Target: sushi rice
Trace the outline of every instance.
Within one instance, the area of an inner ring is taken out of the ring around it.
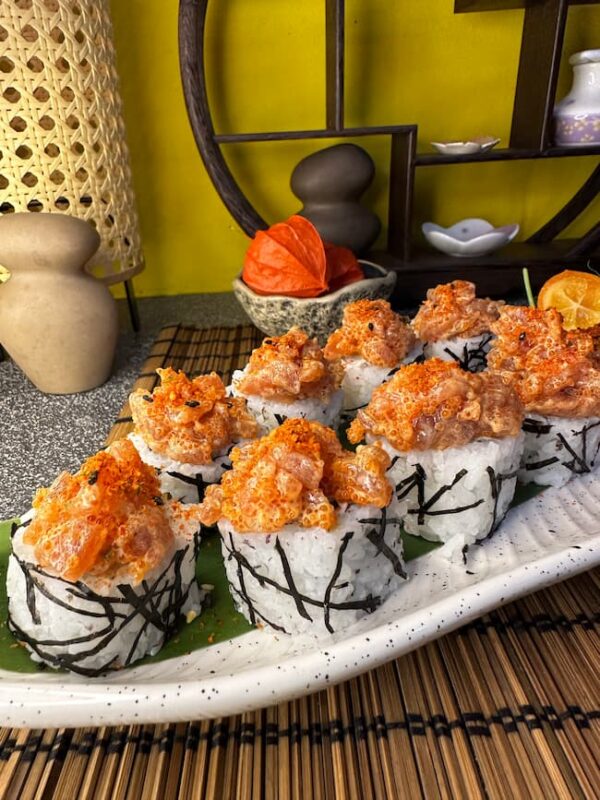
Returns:
[[[331,634],[344,629],[375,609],[405,581],[406,575],[402,558],[403,551],[399,520],[390,518],[389,509],[343,504],[338,511],[338,524],[331,532],[320,528],[307,528],[291,523],[276,533],[237,533],[229,521],[223,519],[218,522],[226,570],[233,598],[238,609],[251,623],[285,633]]]
[[[562,486],[574,477],[592,472],[600,463],[600,417],[568,418],[528,413],[523,423],[525,442],[522,465],[517,476],[522,483],[533,483],[549,486]]]
[[[390,378],[396,372],[400,365],[415,363],[423,357],[423,344],[419,343],[401,362],[399,366],[391,368],[387,367],[375,366],[360,356],[346,356],[341,359],[344,369],[344,375],[341,386],[344,394],[343,407],[343,418],[346,420],[355,415],[356,411],[366,406],[370,400],[373,390]]]
[[[326,426],[335,428],[339,425],[344,395],[343,390],[339,389],[332,393],[328,403],[324,404],[317,398],[308,397],[291,402],[283,402],[255,395],[245,395],[237,389],[237,385],[244,375],[244,370],[238,370],[233,373],[231,385],[228,390],[233,395],[246,399],[248,409],[254,416],[261,427],[261,433],[267,433],[276,428],[289,418],[300,418],[318,422]]]
[[[151,450],[139,434],[131,433],[128,437],[134,444],[140,456],[145,463],[159,470],[159,476],[161,491],[168,494],[174,499],[187,503],[194,503],[203,501],[206,484],[218,482],[225,471],[231,467],[229,455],[235,445],[230,445],[215,457],[211,463],[205,465],[184,463],[162,455]]]
[[[154,655],[176,630],[181,614],[189,621],[200,614],[206,594],[196,583],[197,522],[188,521],[184,531],[179,521],[172,529],[177,532],[174,546],[159,565],[145,576],[141,582],[134,584],[125,568],[110,579],[88,576],[75,582],[60,577],[38,566],[33,546],[24,543],[23,537],[27,524],[35,517],[33,511],[24,517],[21,526],[13,528],[12,549],[7,570],[8,627],[18,641],[23,642],[36,662],[43,662],[52,668],[65,668],[78,674],[95,677],[109,670],[127,666],[147,655]]]
[[[390,513],[401,518],[408,533],[433,541],[445,542],[457,535],[467,545],[491,535],[503,518],[513,498],[524,442],[524,434],[502,438],[481,438],[459,447],[401,452],[392,447],[387,440],[367,434],[367,442],[380,441],[393,460],[387,474],[395,488],[395,497],[390,507]]]
[[[487,366],[487,356],[494,338],[493,333],[485,332],[480,335],[468,338],[458,337],[426,343],[424,347],[425,358],[437,357],[446,361],[455,361],[461,368],[471,372],[479,372],[485,370]]]

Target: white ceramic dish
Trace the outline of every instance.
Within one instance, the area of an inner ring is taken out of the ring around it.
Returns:
[[[485,137],[478,137],[465,141],[453,141],[431,142],[431,145],[442,154],[455,155],[467,155],[486,152],[491,149],[500,142],[500,138],[487,136]]]
[[[22,674],[0,670],[0,721],[3,726],[30,727],[94,726],[182,721],[234,714],[302,696],[371,669],[452,630],[506,602],[600,564],[600,477],[589,476],[576,479],[560,489],[551,489],[513,510],[490,540],[470,550],[466,566],[459,547],[450,543],[408,564],[411,579],[378,610],[355,627],[334,638],[317,639],[306,636],[289,637],[257,631],[183,657],[133,668],[94,680],[49,672]]]
[[[470,218],[462,220],[447,228],[443,227],[432,222],[427,222],[422,225],[422,231],[427,241],[435,248],[447,254],[458,257],[473,257],[485,255],[506,245],[519,233],[519,224],[512,224],[496,228],[486,220],[478,218]]]

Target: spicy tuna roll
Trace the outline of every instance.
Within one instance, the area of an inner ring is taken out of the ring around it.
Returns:
[[[230,588],[237,607],[251,623],[287,633],[301,632],[332,633],[343,629],[380,605],[405,579],[399,521],[390,517],[387,510],[393,490],[385,474],[390,459],[380,446],[360,446],[355,453],[343,450],[334,431],[314,422],[292,418],[266,436],[232,452],[233,469],[224,475],[220,484],[208,487],[200,516],[205,525],[218,524]]]
[[[187,502],[202,500],[206,484],[217,482],[224,471],[230,467],[229,452],[235,443],[255,437],[259,430],[257,421],[248,410],[244,399],[228,397],[226,389],[221,379],[216,373],[190,378],[183,373],[168,368],[156,370],[162,382],[151,392],[139,389],[130,394],[129,401],[135,428],[130,437],[144,461],[160,470],[161,489],[175,498]]]
[[[343,411],[346,417],[352,416],[369,402],[373,389],[382,384],[403,364],[417,360],[423,354],[423,349],[407,321],[393,311],[386,300],[360,300],[344,306],[342,326],[331,334],[324,349],[324,355],[328,360],[339,362],[344,371],[341,387],[344,393]]]
[[[231,389],[234,396],[245,398],[249,409],[259,422],[264,433],[272,430],[288,418],[300,418],[317,421],[325,425],[337,426],[343,400],[343,393],[340,388],[342,373],[341,366],[327,362],[318,343],[299,328],[295,327],[282,336],[266,338],[260,346],[254,350],[246,367],[233,373]]]
[[[501,312],[499,320],[493,325],[496,338],[489,356],[489,365],[507,380],[512,380],[525,408],[524,432],[525,446],[519,480],[525,483],[532,482],[543,485],[562,486],[574,476],[590,473],[600,465],[600,361],[594,350],[594,338],[584,331],[564,331],[560,314],[554,309],[543,310],[517,306],[506,306]]]
[[[386,383],[374,391],[370,404],[360,411],[348,430],[349,442],[380,442],[392,459],[388,474],[395,488],[396,512],[403,520],[407,532],[435,541],[446,541],[458,535],[468,544],[491,534],[504,516],[513,497],[523,444],[521,403],[511,387],[499,375],[466,373],[457,364],[431,358],[424,363],[404,366]]]
[[[13,531],[7,576],[8,626],[18,641],[24,644],[36,661],[91,677],[130,664],[148,654],[154,654],[175,631],[182,614],[189,620],[200,614],[203,594],[196,584],[195,565],[199,524],[194,507],[162,500],[155,471],[142,462],[132,443],[122,439],[86,461],[76,474],[62,473],[49,488],[37,491],[32,510]]]
[[[426,298],[412,322],[413,329],[419,338],[425,342],[424,353],[427,358],[435,357],[455,362],[462,368],[471,372],[483,371],[486,367],[486,359],[493,336],[491,325],[497,319],[502,302],[476,297],[474,284],[468,281],[459,280],[446,284],[442,284],[428,290]]]

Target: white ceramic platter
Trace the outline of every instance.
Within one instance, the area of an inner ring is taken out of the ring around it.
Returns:
[[[450,543],[408,564],[411,579],[372,615],[340,636],[317,640],[308,636],[289,637],[257,631],[186,656],[133,668],[93,680],[49,672],[21,674],[0,670],[0,721],[3,726],[28,727],[96,726],[184,721],[239,713],[297,697],[362,673],[430,641],[511,600],[600,564],[600,477],[577,478],[561,489],[551,489],[511,511],[492,539],[470,549],[466,566],[463,562],[460,545]]]

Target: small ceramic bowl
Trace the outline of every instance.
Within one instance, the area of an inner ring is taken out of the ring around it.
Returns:
[[[485,255],[506,245],[516,236],[519,230],[519,224],[512,224],[496,228],[486,220],[476,218],[462,220],[447,228],[443,227],[431,222],[423,223],[422,228],[423,234],[428,242],[435,248],[450,255],[460,257],[473,257]]]
[[[365,274],[365,279],[358,281],[329,294],[313,298],[296,298],[279,295],[259,295],[247,286],[238,275],[233,282],[233,290],[236,297],[254,324],[268,336],[282,335],[295,325],[303,329],[311,336],[316,337],[322,346],[327,338],[341,323],[343,310],[346,304],[361,299],[386,299],[390,297],[396,281],[396,273],[368,261],[358,260]]]
[[[431,145],[442,154],[455,155],[466,155],[485,152],[491,149],[500,142],[500,138],[486,136],[484,137],[478,137],[465,141],[453,141],[431,142]]]

